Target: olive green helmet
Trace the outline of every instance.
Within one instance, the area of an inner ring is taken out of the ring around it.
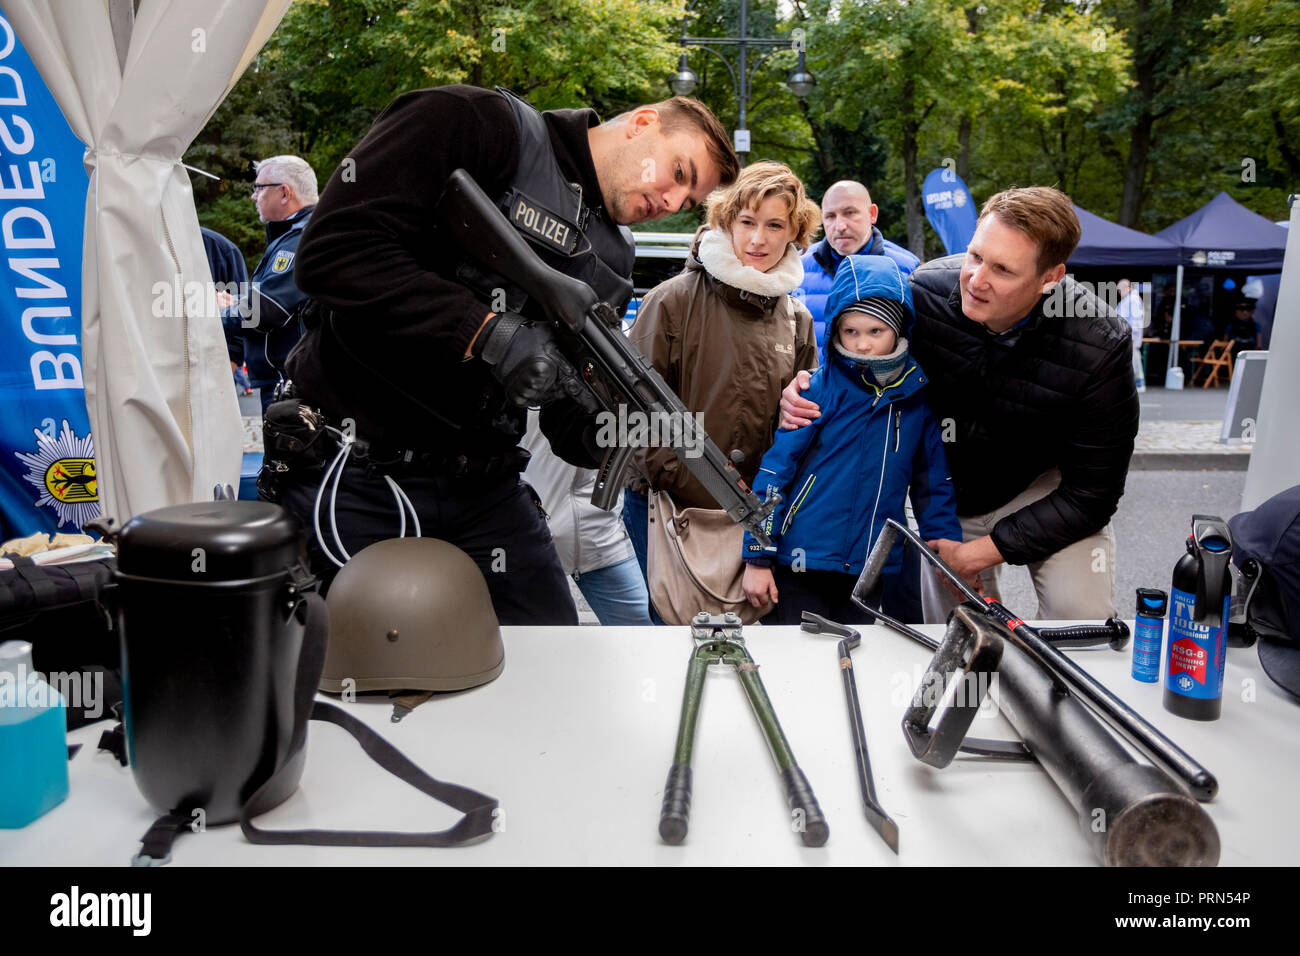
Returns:
[[[499,624],[484,577],[469,555],[448,542],[431,538],[409,537],[386,540],[370,545],[352,557],[334,579],[327,596],[330,633],[320,690],[327,692],[393,690],[450,691],[473,687],[495,679],[504,667],[504,651]]]

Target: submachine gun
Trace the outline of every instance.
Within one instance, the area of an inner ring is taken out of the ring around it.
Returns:
[[[456,169],[449,178],[438,208],[441,224],[453,241],[490,273],[505,277],[540,305],[555,329],[558,351],[550,356],[558,368],[558,389],[578,403],[587,413],[616,415],[621,405],[645,421],[667,422],[666,444],[733,520],[742,525],[765,546],[770,542],[762,525],[781,499],[775,495],[761,501],[739,474],[734,461],[717,447],[663,379],[621,332],[621,317],[585,283],[547,266],[464,169]],[[615,443],[606,453],[597,472],[592,503],[609,511],[624,488],[635,445]]]

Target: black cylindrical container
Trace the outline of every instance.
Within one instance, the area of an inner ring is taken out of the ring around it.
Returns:
[[[1231,542],[1226,522],[1215,516],[1193,515],[1193,532],[1187,540],[1187,552],[1175,565],[1170,596],[1169,621],[1163,705],[1170,712],[1183,717],[1200,720],[1216,720],[1221,712],[1227,635],[1231,596],[1230,558]]]
[[[115,606],[122,647],[124,719],[129,760],[136,781],[146,799],[158,812],[188,814],[200,808],[208,825],[235,821],[248,797],[284,765],[257,813],[283,802],[297,786],[306,752],[289,753],[294,730],[294,692],[304,629],[303,591],[311,588],[299,522],[282,508],[265,502],[221,501],[162,508],[132,518],[119,532]]]
[[[1004,648],[994,692],[999,707],[1078,814],[1080,828],[1103,863],[1109,866],[1215,866],[1220,854],[1220,835],[1206,812],[1179,784],[1157,767],[1138,762],[1090,710],[1072,695],[1060,693],[1046,671],[1009,642]]]

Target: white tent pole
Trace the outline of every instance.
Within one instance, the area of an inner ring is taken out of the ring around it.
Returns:
[[[1178,344],[1181,332],[1181,302],[1184,274],[1184,266],[1180,263],[1176,269],[1175,298],[1173,315],[1170,335],[1171,339],[1168,361],[1168,369],[1177,366],[1179,355]]]
[[[1296,442],[1295,414],[1300,405],[1300,377],[1295,372],[1300,366],[1300,195],[1290,195],[1290,225],[1264,379],[1262,386],[1256,433],[1257,438],[1252,451],[1243,494],[1242,510],[1250,510],[1281,491],[1300,483],[1300,443]]]

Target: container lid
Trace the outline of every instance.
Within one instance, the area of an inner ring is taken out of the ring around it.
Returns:
[[[185,504],[158,509],[132,517],[120,530],[117,540],[119,575],[156,578],[194,583],[246,580],[280,574],[299,562],[303,549],[302,527],[296,518],[280,506],[260,501],[223,500],[214,502]]]
[[[17,676],[21,674],[27,674],[33,672],[32,643],[21,640],[10,640],[0,643],[0,673],[5,673]]]
[[[1165,591],[1159,589],[1137,588],[1136,595],[1137,616],[1142,617],[1152,617],[1161,618],[1166,614],[1168,597]]]

